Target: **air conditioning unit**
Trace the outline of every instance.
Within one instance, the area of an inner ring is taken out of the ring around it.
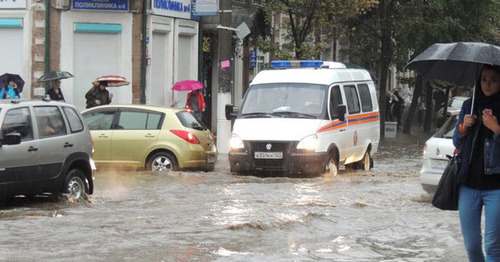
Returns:
[[[55,7],[56,9],[63,10],[69,10],[70,8],[70,0],[56,0]]]

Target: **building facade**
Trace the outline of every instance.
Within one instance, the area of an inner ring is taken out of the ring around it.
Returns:
[[[107,87],[113,95],[113,104],[142,103],[165,106],[184,107],[187,95],[170,89],[176,81],[198,78],[199,19],[191,16],[191,0],[165,1],[159,0],[0,0],[0,41],[2,45],[0,52],[0,74],[7,72],[21,75],[26,82],[21,98],[31,98],[44,95],[47,86],[35,80],[47,72],[57,70],[67,71],[73,74],[74,78],[62,80],[61,88],[67,102],[75,104],[81,110],[85,108],[85,94],[92,86],[92,81],[101,75],[120,75],[131,81],[130,85],[119,87]]]

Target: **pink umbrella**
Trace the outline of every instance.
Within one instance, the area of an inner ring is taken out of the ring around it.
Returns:
[[[172,90],[181,91],[190,91],[194,90],[201,89],[203,88],[203,84],[199,81],[189,80],[186,80],[182,81],[176,82],[172,88]]]

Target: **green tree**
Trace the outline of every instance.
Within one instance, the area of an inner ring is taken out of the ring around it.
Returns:
[[[440,42],[473,41],[499,42],[499,2],[488,0],[429,0],[425,1],[413,0],[400,1],[390,0],[381,0],[379,5],[362,16],[354,17],[348,20],[344,29],[350,37],[351,46],[349,55],[351,62],[364,65],[379,73],[380,94],[384,94],[387,89],[388,68],[394,64],[400,71],[412,56],[413,58],[433,43]],[[418,98],[422,91],[431,92],[433,91],[423,89],[424,81],[417,79],[416,86],[408,117],[405,121],[404,133],[409,133]],[[385,95],[380,95],[379,100],[381,107],[381,132],[383,135],[383,129],[385,118]],[[427,108],[430,112],[433,108]],[[427,116],[426,122],[430,121]],[[430,88],[433,85],[426,85]]]
[[[295,58],[300,59],[307,59],[313,57],[318,57],[325,44],[324,33],[335,29],[337,19],[356,15],[365,12],[378,4],[378,0],[351,0],[347,1],[337,0],[268,0],[264,2],[264,9],[270,18],[274,14],[287,14],[287,19],[285,26],[288,32],[286,38],[291,44],[278,47],[272,42],[263,46],[278,56],[287,56],[286,53],[292,53]]]

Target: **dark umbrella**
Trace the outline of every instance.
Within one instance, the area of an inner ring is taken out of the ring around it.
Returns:
[[[12,80],[16,83],[19,94],[20,93],[22,92],[25,82],[20,75],[16,74],[4,73],[6,74],[1,75],[0,78],[0,88],[8,85],[9,80]]]
[[[496,65],[500,65],[500,47],[486,43],[472,42],[457,42],[455,43],[437,43],[432,45],[416,57],[405,66],[405,69],[413,70],[419,73],[425,78],[442,80],[465,86],[474,86],[481,68],[483,64]]]
[[[500,47],[486,43],[474,42],[458,42],[454,43],[437,43],[432,45],[416,57],[405,66],[405,69],[413,70],[419,73],[425,78],[442,80],[464,86],[474,86],[477,80],[481,67],[485,64],[496,66],[500,65]],[[474,100],[475,90],[473,90],[473,95],[472,99]],[[471,113],[473,109],[471,106]]]
[[[46,81],[65,79],[74,77],[72,74],[66,71],[52,71],[48,73],[41,76],[37,81],[40,82],[48,82]]]

